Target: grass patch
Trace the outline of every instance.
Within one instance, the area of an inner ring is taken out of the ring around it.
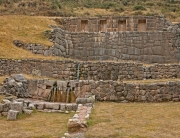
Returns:
[[[55,138],[63,136],[64,133],[67,132],[67,125],[68,119],[72,117],[73,115],[73,113],[68,114],[52,113],[48,113],[36,112],[38,113],[34,113],[31,115],[20,115],[20,118],[16,121],[6,121],[6,118],[2,117],[0,117],[0,128],[1,138],[25,138],[30,138],[28,137],[35,138],[50,138],[54,137]]]
[[[37,43],[41,44],[45,46],[51,46],[54,44],[48,40],[44,33],[47,35],[47,29],[49,33],[49,29],[50,31],[49,25],[56,25],[55,21],[54,21],[47,17],[27,16],[10,15],[8,16],[0,16],[0,58],[6,58],[10,59],[14,58],[15,59],[30,58],[49,59],[59,59],[55,57],[45,57],[41,55],[36,55],[30,52],[31,51],[24,50],[20,48],[14,46],[13,41],[14,40],[20,40],[26,43]]]
[[[101,102],[96,102],[95,106],[91,115],[91,120],[90,124],[91,124],[85,136],[86,138],[90,138],[94,137],[99,138],[107,138],[111,137],[116,138],[122,137],[120,138],[151,138],[149,137],[156,138],[161,138],[159,137],[166,138],[178,138],[180,135],[180,119],[179,121],[180,113],[180,103],[175,103],[171,102],[167,103],[129,103],[123,104],[123,103]],[[110,120],[111,121],[106,121],[106,120]]]

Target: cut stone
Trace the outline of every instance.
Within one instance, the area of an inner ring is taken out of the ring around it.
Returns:
[[[60,106],[60,104],[58,103],[45,103],[45,109],[50,109],[59,110]]]
[[[19,111],[17,112],[22,113],[23,107],[23,102],[13,102],[15,103],[11,103],[10,108],[12,110]]]
[[[19,112],[14,110],[10,110],[8,111],[7,120],[16,120],[17,119],[17,115]]]

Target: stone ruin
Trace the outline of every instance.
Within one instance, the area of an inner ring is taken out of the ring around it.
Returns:
[[[5,100],[3,104],[0,104],[0,111],[1,115],[9,115],[8,119],[20,112],[30,113],[34,109],[44,112],[62,112],[67,113],[70,111],[76,111],[75,115],[68,121],[68,132],[75,133],[86,131],[87,127],[86,119],[88,119],[95,100],[102,101],[112,101],[124,103],[129,102],[165,102],[169,101],[178,102],[180,101],[180,48],[180,24],[173,24],[163,17],[155,16],[134,16],[130,17],[112,17],[90,18],[62,18],[61,27],[54,27],[52,33],[51,40],[54,44],[52,47],[48,48],[38,44],[27,44],[17,40],[13,41],[15,46],[28,50],[36,54],[41,54],[45,56],[58,56],[66,58],[65,60],[37,60],[30,59],[14,60],[4,59],[0,60],[0,76],[20,73],[51,77],[55,78],[57,81],[47,79],[37,80],[27,80],[21,75],[11,76],[5,80],[1,91],[7,95],[14,95],[21,99],[9,99],[10,101]],[[20,106],[20,110],[15,108],[12,104]],[[64,136],[71,137],[68,133]]]
[[[25,44],[18,40],[14,41],[15,45],[30,51],[36,54],[42,54],[46,56],[52,55],[54,56],[58,56],[86,61],[98,60],[99,61],[104,61],[108,60],[117,61],[125,60],[132,61],[147,63],[178,63],[180,60],[180,42],[179,38],[180,28],[180,24],[173,24],[169,21],[163,17],[155,16],[134,16],[130,17],[113,17],[91,18],[62,18],[62,27],[55,27],[52,33],[51,41],[55,44],[48,49],[39,44]]]

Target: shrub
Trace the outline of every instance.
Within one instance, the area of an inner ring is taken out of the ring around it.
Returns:
[[[133,8],[133,10],[146,10],[146,8],[141,5],[135,5]]]

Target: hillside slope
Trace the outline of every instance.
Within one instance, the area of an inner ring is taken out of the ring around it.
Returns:
[[[9,14],[31,15],[60,16],[93,16],[114,15],[163,15],[172,21],[180,21],[180,0],[30,0],[32,1],[26,0],[0,0],[0,15]]]
[[[1,16],[0,19],[0,58],[13,58],[17,59],[26,58],[56,58],[54,57],[46,57],[38,55],[33,54],[30,52],[14,46],[13,44],[13,40],[20,40],[26,43],[39,43],[46,46],[51,46],[54,44],[50,42],[46,36],[44,36],[44,32],[48,31],[52,28],[49,27],[49,25],[56,25],[55,21],[52,20],[47,17],[41,17],[33,16],[35,17],[29,16],[16,16],[12,15],[6,16],[8,15],[4,16]]]

